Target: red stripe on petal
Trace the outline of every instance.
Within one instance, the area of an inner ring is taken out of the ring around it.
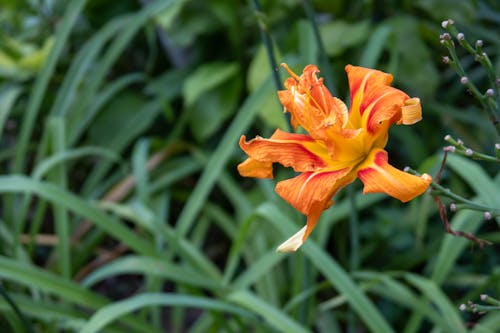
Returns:
[[[307,142],[310,147],[314,147],[317,152],[325,151],[326,157],[326,150],[319,144],[315,144],[314,140],[306,135],[298,134],[292,134],[277,130],[270,139],[266,139],[257,137],[247,142],[245,136],[240,137],[240,147],[247,153],[249,157],[260,162],[273,163],[278,163],[286,167],[291,167],[297,172],[314,171],[324,167],[328,164],[322,158],[303,145]]]
[[[314,172],[305,172],[296,177],[279,182],[276,187],[276,192],[286,201],[299,211],[308,216],[312,214],[316,211],[321,211],[329,207],[331,198],[339,189],[348,183],[344,178],[349,172],[351,168],[345,168],[336,171]]]
[[[409,174],[391,166],[388,162],[387,152],[380,149],[372,151],[366,160],[358,170],[357,174],[364,185],[364,189],[363,193],[385,193],[398,199],[403,202],[407,202],[420,195],[427,189],[432,179],[429,175],[425,174],[419,177]]]

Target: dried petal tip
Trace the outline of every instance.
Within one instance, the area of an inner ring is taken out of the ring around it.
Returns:
[[[468,83],[468,78],[464,76],[465,77],[461,77],[460,80],[461,84],[465,84],[464,85]]]
[[[276,251],[279,252],[286,253],[290,252],[294,252],[303,244],[304,240],[303,240],[306,230],[307,226],[304,226],[304,227],[291,237],[279,246]]]

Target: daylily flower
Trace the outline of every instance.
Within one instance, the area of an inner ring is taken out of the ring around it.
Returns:
[[[278,247],[278,251],[288,252],[297,250],[307,238],[315,226],[322,212],[333,204],[332,197],[336,192],[358,178],[364,183],[363,193],[383,192],[404,202],[411,200],[424,192],[431,182],[431,177],[425,173],[419,177],[396,169],[388,163],[388,155],[384,148],[387,142],[389,126],[396,124],[411,125],[421,120],[421,107],[419,98],[411,98],[403,92],[390,86],[393,79],[392,75],[376,70],[348,65],[346,67],[350,90],[350,111],[340,99],[333,97],[323,83],[323,79],[317,77],[318,69],[315,65],[307,65],[300,77],[290,70],[286,64],[281,64],[291,76],[285,82],[286,90],[277,92],[286,112],[291,112],[291,121],[295,130],[300,126],[310,134],[288,133],[277,129],[268,140],[259,136],[249,141],[242,134],[239,145],[250,158],[238,165],[239,174],[246,177],[273,178],[272,163],[278,163],[286,167],[292,167],[299,175],[293,178],[278,182],[275,190],[282,198],[307,217],[307,223],[303,228]]]

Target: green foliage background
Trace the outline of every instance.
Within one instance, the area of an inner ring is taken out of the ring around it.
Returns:
[[[439,43],[440,21],[451,17],[469,40],[482,39],[496,71],[500,73],[500,6],[495,0],[349,1],[313,0],[310,7],[298,0],[259,1],[100,0],[0,0],[0,292],[0,332],[269,332],[500,332],[500,312],[481,314],[459,313],[458,306],[468,300],[478,301],[480,294],[500,296],[499,221],[484,221],[481,213],[464,210],[450,216],[454,229],[472,231],[495,244],[480,249],[467,241],[446,234],[429,193],[405,205],[383,195],[361,195],[361,183],[354,183],[335,198],[336,204],[325,213],[309,241],[296,254],[277,254],[274,248],[305,223],[303,218],[272,191],[276,180],[242,179],[235,168],[245,157],[236,144],[241,134],[268,136],[277,127],[287,130],[289,125],[276,96],[276,84],[260,28],[268,34],[277,63],[286,62],[298,73],[308,63],[317,63],[334,94],[342,99],[348,95],[344,66],[348,64],[377,68],[394,74],[395,86],[422,100],[424,120],[412,127],[392,128],[388,150],[393,164],[435,174],[441,161],[444,134],[460,137],[471,148],[491,155],[499,138],[485,114],[460,83],[457,75],[440,60],[447,52]],[[440,182],[460,195],[494,207],[500,207],[498,164],[484,164],[452,155]],[[471,56],[461,52],[464,67],[483,92],[487,87],[487,75]],[[318,43],[308,9],[313,8],[323,46]],[[291,176],[290,170],[277,169],[277,180]],[[286,76],[278,70],[281,83]]]

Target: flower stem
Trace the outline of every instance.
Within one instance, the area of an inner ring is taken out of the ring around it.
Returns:
[[[321,37],[318,25],[316,19],[316,15],[310,1],[308,0],[303,0],[304,9],[313,29],[314,38],[318,47],[320,59],[319,59],[321,66],[324,70],[325,85],[329,88],[330,91],[334,91],[332,74],[333,72]]]
[[[267,24],[265,23],[264,16],[261,5],[259,0],[253,0],[254,12],[256,18],[258,23],[259,28],[262,41],[266,50],[276,88],[278,90],[282,90],[281,79],[279,75],[277,62],[276,62],[274,54],[272,41],[270,36],[268,30]]]

